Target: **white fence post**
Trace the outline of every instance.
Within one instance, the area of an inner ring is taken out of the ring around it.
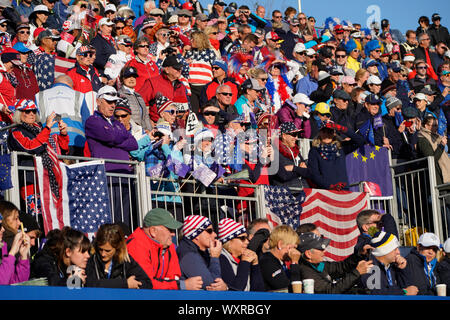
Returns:
[[[435,160],[433,156],[427,157],[429,173],[430,191],[432,210],[433,224],[434,228],[433,232],[438,236],[441,241],[443,240],[443,229],[441,216],[441,212],[439,202],[439,197],[438,199],[439,194],[437,188],[436,176],[435,165]]]
[[[11,152],[11,180],[13,187],[5,191],[5,200],[12,202],[15,205],[19,208],[20,208],[20,193],[19,180],[18,165],[17,152]]]

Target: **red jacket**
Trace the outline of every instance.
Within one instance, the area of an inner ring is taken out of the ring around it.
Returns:
[[[130,66],[136,68],[138,75],[136,79],[136,85],[134,89],[138,91],[141,89],[144,84],[146,80],[159,75],[159,70],[156,64],[156,63],[151,60],[147,63],[143,63],[135,58],[133,59],[127,63],[127,66]]]
[[[145,80],[144,84],[138,92],[143,98],[147,106],[149,106],[149,114],[152,121],[156,123],[160,117],[157,111],[156,100],[157,94],[159,93],[169,99],[173,99],[175,95],[176,97],[185,96],[187,100],[186,88],[178,79],[172,83],[167,77],[164,73],[159,75],[146,80]]]
[[[179,281],[181,274],[179,263],[174,244],[171,245],[168,249],[164,250],[161,244],[160,244],[148,236],[142,228],[138,228],[127,238],[127,248],[129,253],[132,257],[141,267],[146,273],[151,280],[153,285],[153,289],[171,290],[175,290],[179,289]]]
[[[76,63],[74,67],[68,70],[66,74],[73,80],[73,89],[80,92],[85,93],[92,91],[96,92],[101,88],[102,84],[98,71],[92,65],[89,69],[90,80],[88,76],[88,72],[84,69],[77,63]]]
[[[4,72],[0,72],[0,104],[6,105],[6,109],[9,106],[15,106],[16,102],[16,90],[12,84],[10,82]],[[6,113],[0,112],[0,121],[4,121],[7,123],[12,123],[12,115],[7,115]]]

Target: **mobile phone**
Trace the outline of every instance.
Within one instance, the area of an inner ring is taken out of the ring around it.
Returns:
[[[57,122],[61,121],[61,115],[60,114],[56,114],[55,118],[53,119]]]
[[[413,123],[412,121],[405,121],[404,125],[406,126],[404,127],[411,127]]]

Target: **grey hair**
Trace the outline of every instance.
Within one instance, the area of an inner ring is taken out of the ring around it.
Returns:
[[[422,33],[418,36],[418,42],[421,42],[425,36],[428,36],[428,34],[424,32]]]
[[[219,89],[220,90],[225,87],[226,87],[230,88],[231,91],[231,88],[231,87],[225,84],[221,84],[223,85],[219,85],[216,90],[216,94],[219,93]]]
[[[369,210],[364,210],[360,212],[357,216],[356,220],[358,227],[359,228],[361,229],[363,225],[368,223],[370,221],[370,217],[373,215],[378,214],[378,215],[381,213],[375,210],[367,209]]]
[[[23,122],[21,119],[21,117],[22,111],[18,110],[16,110],[13,115],[12,119],[13,123],[20,124],[24,123]]]
[[[155,8],[156,6],[156,5],[155,1],[151,0],[147,0],[149,1],[145,1],[144,4],[144,8],[151,8],[149,7]]]

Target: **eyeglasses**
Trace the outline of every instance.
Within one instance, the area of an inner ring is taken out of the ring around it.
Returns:
[[[116,25],[115,29],[117,30],[121,30],[125,28],[123,27],[117,27]]]
[[[274,18],[282,18],[281,14],[280,16],[274,16]]]
[[[427,69],[427,67],[425,66],[418,66],[420,67],[416,67],[416,69]]]
[[[246,235],[237,237],[236,238],[242,241],[243,242],[247,240],[248,240],[248,236],[244,236]]]
[[[177,111],[173,109],[171,110],[164,110],[164,112],[171,113],[169,114],[174,115],[176,112]]]
[[[153,14],[150,16],[157,17],[163,17],[163,15],[161,14]]]
[[[344,58],[347,56],[345,55],[336,55],[336,58]]]
[[[115,115],[115,117],[119,119],[120,118],[125,118],[129,116],[129,114],[124,114],[120,115]]]
[[[329,113],[324,113],[326,114],[320,113],[319,114],[324,117],[331,118],[332,115]]]
[[[5,23],[1,24],[0,25],[2,27],[7,27],[7,24]]]
[[[139,48],[149,48],[149,45],[138,45]]]
[[[216,70],[221,70],[221,68],[216,66],[212,67],[212,69],[218,71]]]
[[[216,116],[217,114],[217,112],[209,111],[207,111],[202,114],[205,116]]]
[[[17,33],[22,34],[28,34],[29,36],[30,32],[31,31],[20,31]]]
[[[33,110],[28,110],[22,111],[26,114],[30,114],[31,113],[36,114],[37,112],[37,110],[35,109],[31,109]]]
[[[224,92],[219,92],[219,94],[226,96],[230,96],[230,97],[234,94],[230,93]]]
[[[190,17],[187,15],[178,15],[178,17],[186,18]]]
[[[259,78],[259,80],[264,81],[264,82],[268,81],[268,78]]]
[[[306,54],[306,52],[304,51],[300,52],[295,52],[299,55],[305,56]]]
[[[215,231],[214,230],[213,228],[210,228],[203,230],[209,234],[211,234]]]

